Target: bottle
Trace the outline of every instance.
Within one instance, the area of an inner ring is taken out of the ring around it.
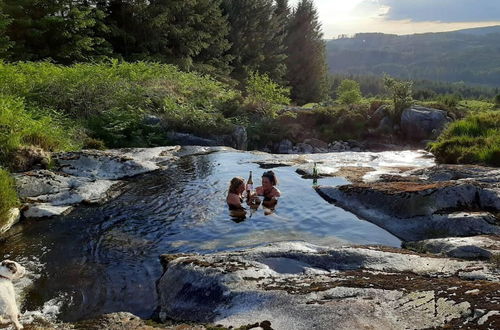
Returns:
[[[249,179],[248,179],[246,187],[247,196],[247,200],[250,200],[251,194],[253,190],[253,184],[252,175],[252,171],[250,171]]]
[[[314,162],[313,173],[313,186],[315,187],[317,186],[318,176],[317,168],[317,164],[318,163]]]

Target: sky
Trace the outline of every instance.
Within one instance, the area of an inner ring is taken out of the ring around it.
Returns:
[[[500,25],[500,0],[314,0],[319,13],[319,17],[323,27],[324,37],[328,39],[336,38],[340,35],[346,34],[350,36],[356,33],[365,32],[379,32],[395,34],[406,34],[449,31],[469,28]],[[300,0],[291,0],[291,4],[295,5]]]

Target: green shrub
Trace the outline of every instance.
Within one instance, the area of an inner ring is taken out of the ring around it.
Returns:
[[[486,112],[471,115],[464,119],[453,123],[444,131],[436,142],[430,145],[430,149],[438,161],[444,163],[476,163],[495,166],[500,166],[500,112]]]
[[[439,95],[437,98],[437,102],[438,102],[444,105],[449,109],[451,109],[456,108],[459,104],[461,100],[461,99],[458,95],[454,94],[447,94],[443,95]]]
[[[54,151],[74,149],[80,146],[74,142],[73,137],[76,133],[75,128],[68,128],[63,124],[64,120],[56,118],[47,114],[49,112],[34,108],[27,108],[22,100],[18,98],[0,96],[0,164],[8,166],[10,157],[14,151],[24,146],[36,146],[48,151]]]
[[[290,104],[290,89],[283,87],[271,80],[267,74],[261,74],[257,72],[250,72],[246,81],[246,97],[245,102],[248,109],[253,109],[262,116],[273,118],[277,117],[277,111],[281,109],[285,105]]]
[[[341,104],[349,105],[358,103],[361,101],[362,97],[359,83],[353,80],[345,79],[341,83],[337,90],[338,99]]]
[[[347,108],[344,106],[329,106],[316,108],[313,113],[316,117],[316,130],[320,133],[318,138],[327,141],[340,140],[359,139],[366,131],[369,121],[368,113],[370,108],[370,104],[365,104],[363,105],[358,105]]]
[[[11,209],[18,206],[19,203],[16,191],[15,191],[13,179],[8,172],[0,168],[0,228],[4,225],[8,219],[9,214]]]

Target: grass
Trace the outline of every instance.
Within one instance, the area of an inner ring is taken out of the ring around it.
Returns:
[[[9,167],[9,161],[15,151],[25,146],[32,146],[39,147],[47,151],[56,151],[76,149],[80,146],[76,141],[77,130],[74,128],[69,128],[69,124],[62,118],[58,118],[54,113],[50,114],[44,110],[31,107],[27,107],[22,99],[9,96],[0,96],[0,165]]]
[[[103,140],[108,147],[141,146],[145,147],[168,143],[165,136],[165,128],[197,134],[202,136],[227,131],[233,127],[231,121],[223,116],[221,110],[240,96],[238,92],[211,78],[200,74],[180,72],[175,66],[162,64],[141,62],[131,63],[113,61],[99,64],[87,63],[63,66],[45,62],[36,63],[24,62],[9,64],[0,62],[0,94],[23,98],[27,106],[35,108],[51,109],[56,112],[78,121],[84,127],[91,138]],[[147,114],[157,116],[163,119],[164,126],[155,128],[144,124],[144,119]]]
[[[19,203],[16,191],[15,191],[13,179],[7,171],[3,169],[0,169],[0,227],[3,227],[8,219],[9,214],[11,209],[17,207]]]
[[[438,162],[456,164],[481,164],[495,166],[500,166],[500,111],[490,111],[470,115],[464,119],[452,123],[441,135],[436,142],[430,144],[430,150],[435,155]]]

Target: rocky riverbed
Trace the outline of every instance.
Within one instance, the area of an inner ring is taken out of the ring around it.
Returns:
[[[392,233],[403,241],[403,249],[375,246],[360,246],[351,244],[320,246],[300,241],[281,242],[206,254],[168,254],[161,257],[164,272],[158,283],[158,318],[165,323],[159,325],[125,313],[105,315],[87,322],[65,323],[37,321],[28,325],[26,329],[124,329],[149,329],[154,326],[172,329],[196,329],[211,328],[208,324],[247,329],[353,329],[362,328],[385,329],[420,329],[438,327],[489,329],[500,327],[500,170],[489,167],[437,165],[426,152],[399,151],[395,152],[344,152],[331,154],[277,155],[256,152],[249,161],[267,169],[286,166],[294,169],[298,179],[312,177],[314,162],[321,177],[344,177],[351,183],[338,186],[317,186],[316,191],[326,200]],[[40,169],[16,174],[17,187],[24,204],[21,210],[22,218],[45,218],[70,212],[81,204],[101,204],[120,195],[128,178],[167,168],[183,157],[218,152],[236,152],[230,148],[216,147],[163,147],[148,149],[128,149],[54,154],[57,166],[50,171]],[[13,211],[13,220],[20,216]]]

